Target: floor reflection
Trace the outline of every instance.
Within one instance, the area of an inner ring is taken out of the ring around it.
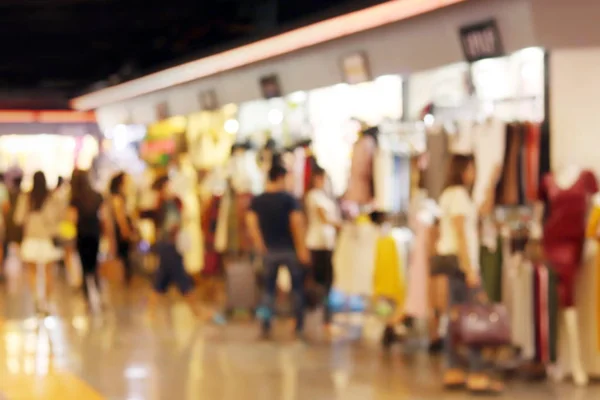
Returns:
[[[236,322],[224,328],[195,324],[186,307],[175,297],[168,312],[164,309],[152,323],[145,317],[143,308],[144,286],[134,293],[115,292],[111,294],[116,304],[101,315],[91,316],[86,313],[80,298],[64,287],[59,287],[56,303],[57,316],[45,318],[34,318],[27,294],[20,291],[9,292],[0,286],[0,314],[7,318],[0,326],[0,400],[4,393],[10,399],[85,399],[146,400],[181,399],[240,400],[442,400],[467,398],[461,394],[448,394],[441,391],[439,383],[439,360],[433,360],[423,354],[402,354],[398,352],[384,358],[375,342],[368,340],[354,342],[341,340],[330,345],[320,340],[310,344],[294,343],[285,323],[279,324],[275,342],[258,341],[256,326],[248,322]],[[572,390],[569,385],[559,386],[545,384],[530,386],[517,382],[511,384],[511,392],[499,399],[555,400],[569,398],[580,400],[600,399],[600,389],[593,386],[585,390]],[[308,320],[319,322],[317,317]]]

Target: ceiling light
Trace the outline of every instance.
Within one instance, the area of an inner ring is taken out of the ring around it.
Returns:
[[[239,122],[234,119],[230,119],[225,122],[224,127],[225,132],[232,135],[236,134],[239,130]]]
[[[278,125],[282,123],[284,118],[283,112],[277,109],[271,109],[268,114],[268,118],[269,122],[273,125]]]

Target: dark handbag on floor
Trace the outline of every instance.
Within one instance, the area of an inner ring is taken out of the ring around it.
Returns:
[[[476,301],[459,305],[450,311],[450,331],[454,341],[460,344],[477,347],[498,346],[510,345],[511,341],[511,331],[509,315],[506,307],[500,304],[494,304]]]

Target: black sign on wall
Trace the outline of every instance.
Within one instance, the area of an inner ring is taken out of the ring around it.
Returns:
[[[207,111],[213,111],[218,109],[219,107],[217,96],[215,90],[207,90],[199,93],[199,97],[198,97],[201,109]]]
[[[155,109],[156,113],[156,117],[157,121],[165,120],[166,119],[170,117],[170,112],[169,107],[167,102],[162,102],[158,104],[157,104]]]
[[[460,36],[465,57],[467,61],[472,62],[487,58],[501,57],[505,56],[499,30],[495,19],[489,20],[460,28]]]

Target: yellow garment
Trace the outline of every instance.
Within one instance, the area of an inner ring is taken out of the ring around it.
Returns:
[[[67,240],[71,240],[75,238],[77,234],[77,230],[75,224],[69,221],[62,221],[59,226],[59,234],[62,239]]]
[[[600,234],[599,230],[600,226],[600,206],[594,206],[589,218],[587,227],[586,232],[586,236],[596,240],[596,242],[600,244]],[[597,321],[600,321],[600,252],[596,254],[596,317]],[[599,350],[600,348],[600,329],[596,331],[597,339],[597,344]]]
[[[375,259],[374,284],[374,296],[386,298],[395,302],[397,308],[403,308],[406,294],[406,285],[401,258],[394,238],[389,234],[378,239],[376,246]]]

